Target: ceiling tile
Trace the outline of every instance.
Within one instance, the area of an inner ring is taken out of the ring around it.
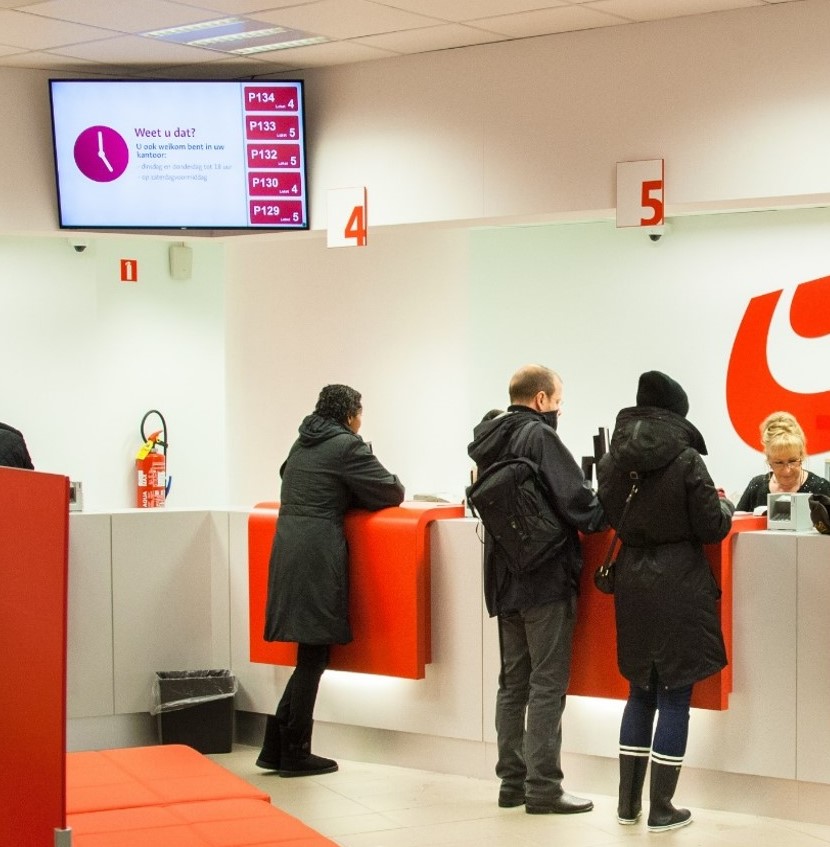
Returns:
[[[132,3],[119,2],[111,0],[47,0],[28,7],[25,12],[55,19],[76,21],[80,23],[130,33],[144,32],[158,28],[174,26],[208,20],[214,16],[212,12],[161,0],[142,0]]]
[[[345,39],[428,26],[436,24],[435,19],[413,14],[365,0],[320,0],[316,3],[296,6],[273,12],[260,12],[252,16],[259,20],[263,20],[335,39]]]
[[[476,28],[454,24],[446,24],[441,26],[396,32],[354,39],[357,43],[405,54],[470,46],[503,40],[503,36]]]
[[[41,50],[65,44],[93,40],[111,35],[110,31],[76,24],[50,20],[23,12],[3,9],[0,13],[0,28],[3,43],[13,46],[35,50]]]
[[[133,63],[152,64],[162,67],[181,63],[188,64],[218,61],[224,55],[216,52],[139,36],[122,36],[94,42],[67,46],[54,51],[68,56],[124,65]]]
[[[2,61],[3,66],[35,69],[58,72],[63,74],[80,73],[88,74],[90,71],[101,74],[124,75],[121,67],[102,65],[96,62],[90,62],[85,60],[67,57],[44,51],[28,51],[11,56],[3,56]]]
[[[392,57],[396,55],[395,53],[363,45],[353,41],[331,42],[288,50],[259,54],[260,58],[269,57],[278,62],[291,63],[293,69],[299,69],[307,67],[316,67],[366,61]]]
[[[480,18],[565,6],[574,0],[383,0],[384,4],[406,11],[454,22],[468,21]]]
[[[764,5],[764,0],[597,0],[589,4],[591,8],[637,21],[645,21],[700,14]]]
[[[231,58],[222,58],[215,62],[177,65],[140,72],[138,76],[150,78],[177,79],[183,80],[192,79],[248,79],[259,76],[265,73],[279,73],[291,70],[291,65],[280,66],[273,62],[262,63],[247,57],[235,57]]]
[[[316,2],[318,0],[200,0],[172,0],[182,5],[197,7],[205,10],[218,11],[225,15],[247,15],[251,13],[262,11],[269,11],[289,6],[300,6]]]
[[[553,33],[625,24],[631,20],[580,6],[564,7],[475,20],[474,25],[515,38],[529,37]]]

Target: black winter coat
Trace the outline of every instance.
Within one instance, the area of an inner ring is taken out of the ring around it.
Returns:
[[[0,466],[5,466],[24,469],[34,469],[23,435],[20,431],[4,423],[0,423]]]
[[[636,471],[642,477],[620,534],[623,545],[617,560],[615,595],[618,665],[625,679],[647,689],[654,669],[663,687],[673,689],[694,683],[722,669],[727,661],[717,610],[719,591],[704,553],[703,544],[719,542],[730,532],[733,504],[719,496],[701,456],[707,452],[702,436],[688,420],[678,414],[654,407],[630,407],[619,412],[609,451],[598,463],[598,493],[613,526],[617,527],[631,486],[630,471]]]
[[[546,482],[553,510],[560,519],[566,538],[564,545],[552,551],[549,562],[526,573],[517,574],[509,569],[502,551],[485,532],[484,559],[484,591],[486,605],[490,616],[518,611],[573,597],[576,593],[583,560],[578,530],[589,533],[605,528],[606,524],[600,503],[575,460],[543,415],[526,406],[511,405],[506,414],[481,423],[475,427],[473,440],[468,447],[468,453],[481,472],[497,461],[516,456],[526,457],[539,465],[541,476]]]
[[[305,418],[299,429],[299,436],[281,469],[282,481],[278,522],[271,553],[265,631],[265,640],[316,644],[344,644],[353,640],[348,615],[348,551],[343,525],[345,513],[351,509],[377,510],[400,504],[404,497],[404,485],[381,465],[362,438],[335,421],[312,414]]]

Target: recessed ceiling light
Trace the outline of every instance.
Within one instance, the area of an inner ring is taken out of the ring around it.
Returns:
[[[254,46],[239,48],[229,51],[239,55],[248,55],[257,53],[273,51],[317,44],[326,42],[328,39],[322,36],[311,37]]]
[[[142,33],[143,36],[164,39],[184,34],[207,30],[223,28],[244,22],[241,18],[231,17],[178,26]]]
[[[202,46],[244,40],[248,40],[280,34],[286,31],[283,27],[271,27],[270,28],[249,32],[231,33],[223,35],[211,36],[186,42],[192,46]]]
[[[327,42],[327,38],[298,30],[294,30],[279,26],[264,26],[262,22],[240,17],[229,17],[141,33],[144,37],[156,38],[160,40],[239,55],[246,55]]]

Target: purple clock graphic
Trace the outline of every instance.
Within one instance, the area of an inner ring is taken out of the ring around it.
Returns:
[[[128,145],[122,136],[112,128],[102,125],[96,125],[83,130],[77,138],[74,147],[74,159],[81,172],[90,179],[97,182],[109,182],[118,178],[125,170],[129,161]]]

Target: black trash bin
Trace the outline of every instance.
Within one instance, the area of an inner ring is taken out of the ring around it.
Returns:
[[[237,690],[237,683],[234,675],[228,670],[200,670],[196,671],[158,671],[153,686],[153,700],[151,714],[157,715],[160,743],[165,744],[185,744],[202,753],[226,753],[232,750],[234,730],[234,696]]]

